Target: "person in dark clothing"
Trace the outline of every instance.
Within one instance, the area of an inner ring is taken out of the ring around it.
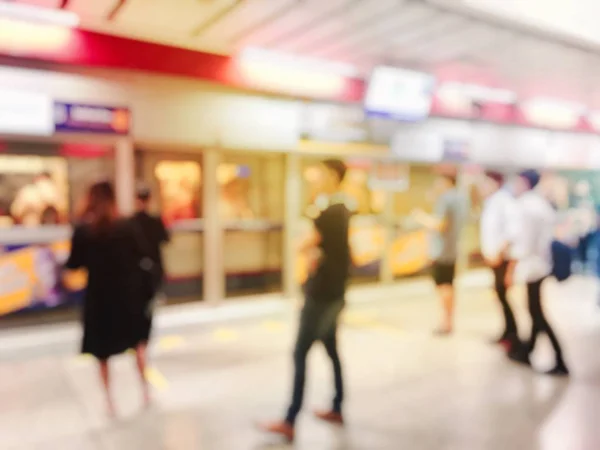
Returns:
[[[101,182],[93,185],[89,190],[86,207],[82,217],[83,223],[75,228],[72,238],[70,255],[66,264],[66,269],[76,269],[85,268],[88,273],[88,280],[83,308],[83,336],[82,353],[93,355],[99,361],[100,373],[104,387],[109,414],[114,417],[115,411],[110,389],[109,357],[135,348],[138,369],[146,405],[150,402],[149,386],[145,377],[146,357],[144,335],[146,323],[145,312],[146,302],[140,294],[143,282],[141,274],[140,263],[147,256],[139,242],[130,221],[120,220],[117,215],[114,189],[109,182]]]
[[[170,238],[169,234],[161,218],[150,213],[149,206],[151,199],[151,192],[149,188],[143,185],[139,185],[137,191],[136,207],[137,211],[132,220],[135,229],[138,233],[141,241],[147,248],[145,249],[152,261],[154,267],[153,274],[157,279],[156,286],[162,286],[165,274],[161,248],[163,244],[168,242]],[[150,305],[147,314],[148,320],[144,335],[146,341],[149,340],[152,324],[152,305]]]
[[[282,436],[290,441],[294,439],[296,419],[302,407],[305,384],[306,358],[313,344],[317,341],[322,341],[333,366],[336,393],[330,410],[315,413],[319,419],[335,424],[343,425],[342,404],[344,395],[342,369],[337,346],[337,331],[339,318],[345,304],[345,294],[350,265],[350,252],[348,235],[350,212],[345,205],[340,187],[346,172],[346,165],[338,160],[325,160],[323,164],[323,183],[322,190],[330,198],[327,206],[314,221],[314,231],[312,236],[303,243],[300,250],[308,254],[317,250],[319,254],[314,264],[314,270],[307,280],[305,287],[305,303],[300,317],[299,330],[294,352],[294,360],[295,370],[292,399],[284,421],[266,425],[262,427],[265,431]]]
[[[519,220],[519,233],[515,234],[513,245],[513,258],[506,271],[506,285],[510,287],[515,279],[526,282],[527,288],[527,298],[532,327],[529,341],[526,346],[518,348],[512,348],[508,355],[511,359],[521,363],[530,364],[530,356],[534,351],[538,335],[544,332],[548,337],[555,353],[556,361],[554,368],[546,373],[557,376],[567,376],[569,372],[563,356],[563,352],[556,334],[545,316],[542,303],[542,284],[551,275],[553,266],[552,250],[556,221],[556,213],[546,198],[537,189],[541,176],[536,170],[526,170],[517,177],[514,186],[515,193],[517,197],[516,210],[516,220]]]

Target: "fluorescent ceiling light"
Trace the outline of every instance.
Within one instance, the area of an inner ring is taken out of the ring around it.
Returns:
[[[79,16],[73,12],[69,11],[38,7],[38,6],[16,3],[7,3],[0,0],[0,18],[3,17],[17,20],[57,25],[68,27],[77,27],[80,22]]]
[[[271,51],[259,48],[251,48],[243,49],[239,57],[242,62],[274,64],[301,71],[308,71],[321,72],[343,76],[353,77],[358,75],[358,70],[353,65],[344,63],[313,58],[300,56],[287,53]]]

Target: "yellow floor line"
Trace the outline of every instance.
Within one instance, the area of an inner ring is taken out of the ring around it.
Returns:
[[[73,360],[76,366],[87,366],[91,364],[95,361],[95,359],[92,355],[88,354],[79,354],[73,358]]]
[[[235,331],[231,329],[227,328],[222,328],[214,331],[213,336],[214,339],[220,342],[230,342],[234,341],[238,339],[238,333]]]
[[[283,322],[279,321],[275,321],[271,320],[273,321],[266,321],[261,324],[261,327],[271,332],[279,332],[284,330],[285,326]]]
[[[168,389],[169,384],[166,378],[156,369],[152,367],[147,367],[145,373],[148,381],[154,388],[162,391]]]
[[[175,336],[165,336],[159,339],[157,344],[157,348],[161,350],[167,350],[165,351],[176,349],[184,346],[186,340],[182,336],[178,336],[174,335]]]

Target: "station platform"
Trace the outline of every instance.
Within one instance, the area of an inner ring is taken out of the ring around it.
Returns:
[[[133,449],[156,450],[233,450],[294,448],[301,450],[394,450],[402,448],[420,450],[595,450],[600,448],[600,317],[595,279],[574,278],[561,285],[548,281],[546,309],[561,339],[573,375],[567,380],[547,377],[507,361],[501,350],[488,343],[500,330],[500,318],[486,272],[467,273],[459,282],[456,333],[448,338],[434,338],[431,333],[439,313],[432,283],[425,278],[384,286],[351,288],[340,337],[347,386],[346,427],[340,430],[317,422],[311,416],[311,409],[329,405],[332,386],[331,373],[324,351],[317,345],[310,356],[305,411],[298,422],[297,441],[290,446],[257,432],[256,422],[280,418],[288,402],[291,385],[291,352],[296,326],[297,303],[272,296],[235,300],[220,306],[186,305],[164,308],[158,314],[149,375],[153,387],[154,405],[143,411],[132,357],[125,355],[115,358],[113,369],[118,419],[107,419],[94,360],[76,354],[79,332],[76,323],[0,332],[0,447],[4,450],[108,450]],[[523,336],[528,333],[523,289],[515,288],[512,294]],[[533,360],[539,372],[552,365],[548,342],[543,338]]]

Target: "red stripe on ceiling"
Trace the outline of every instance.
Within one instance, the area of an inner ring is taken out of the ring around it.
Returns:
[[[62,0],[59,8],[62,9],[66,9],[68,6],[70,0]]]
[[[327,92],[322,90],[311,90],[302,86],[302,74],[295,74],[297,79],[296,88],[289,91],[285,86],[276,85],[269,87],[266,83],[250,79],[233,58],[163,45],[129,39],[76,29],[66,29],[35,24],[5,21],[0,27],[0,55],[67,65],[97,67],[132,70],[195,78],[250,90],[267,91],[310,98],[314,97],[343,102],[357,102],[362,100],[365,89],[364,81],[360,79],[340,77],[334,88]],[[306,82],[310,80],[308,75]]]

